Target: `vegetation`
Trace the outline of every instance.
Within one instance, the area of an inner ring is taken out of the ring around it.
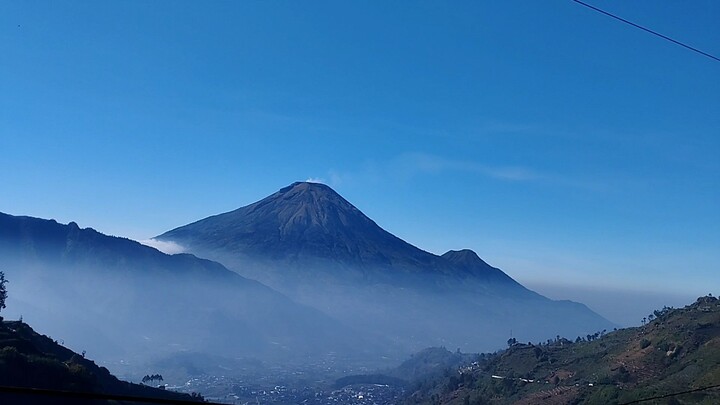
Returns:
[[[573,340],[558,337],[546,344],[525,344],[514,342],[506,351],[478,356],[476,360],[447,370],[444,374],[429,381],[417,381],[406,403],[495,404],[571,403],[584,404],[622,403],[646,398],[671,394],[720,384],[720,301],[712,296],[700,297],[694,304],[681,309],[663,308],[646,317],[645,325],[606,333],[602,332]],[[720,404],[720,391],[706,390],[683,395],[672,396],[661,403],[688,404]]]
[[[0,271],[0,310],[6,308],[7,291],[6,284],[9,282],[5,279],[5,275],[4,272]]]
[[[409,359],[404,362],[398,367],[392,370],[388,370],[385,374],[408,381],[414,381],[427,380],[443,374],[452,369],[456,369],[463,364],[474,361],[478,358],[478,354],[465,354],[458,351],[452,352],[443,347],[431,347],[423,350],[415,354]]]
[[[129,383],[116,379],[106,368],[97,366],[95,363],[72,351],[59,345],[49,337],[37,334],[30,326],[20,321],[0,321],[0,385],[7,386],[93,393],[100,393],[130,396],[153,397],[174,400],[184,400],[203,401],[201,396],[191,396]],[[27,395],[0,393],[0,403],[45,404],[77,404],[79,399],[67,398],[54,399],[46,397],[32,397]],[[79,402],[81,403],[104,404],[108,401]],[[123,402],[109,401],[116,404]],[[156,374],[156,379],[162,377]]]
[[[161,374],[153,374],[151,375],[146,375],[142,378],[141,382],[145,384],[146,383],[156,381],[160,381],[160,382],[164,380]]]

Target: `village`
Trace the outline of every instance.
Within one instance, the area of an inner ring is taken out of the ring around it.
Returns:
[[[289,404],[342,405],[381,404],[396,403],[402,399],[405,393],[404,389],[387,385],[375,384],[360,384],[348,386],[337,389],[324,389],[320,387],[306,386],[299,388],[295,388],[282,385],[266,385],[261,382],[246,382],[237,378],[207,375],[190,379],[185,385],[167,388],[175,391],[187,393],[201,392],[206,400],[213,402],[231,404]]]

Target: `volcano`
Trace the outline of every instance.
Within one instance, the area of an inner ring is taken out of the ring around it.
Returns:
[[[452,344],[473,349],[495,349],[506,341],[508,330],[521,331],[531,339],[553,337],[557,334],[578,335],[611,327],[610,323],[581,304],[565,301],[553,301],[525,288],[501,270],[486,263],[473,251],[466,249],[448,252],[440,256],[423,250],[389,233],[327,185],[307,182],[296,182],[252,204],[176,228],[154,238],[180,245],[188,252],[220,262],[243,276],[260,281],[304,304],[309,305],[361,328],[374,331],[404,344],[413,350],[427,346]]]
[[[386,231],[328,186],[320,183],[296,182],[257,202],[230,212],[210,217],[160,235],[156,239],[175,242],[192,250],[225,250],[257,259],[273,258],[294,261],[325,259],[344,264],[365,267],[409,265],[419,267],[438,266],[438,257],[409,244]]]

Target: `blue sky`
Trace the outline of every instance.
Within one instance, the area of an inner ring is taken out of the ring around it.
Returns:
[[[567,1],[435,2],[178,2],[43,2],[3,1],[0,10],[0,211],[75,222],[111,234],[143,239],[197,219],[251,203],[292,182],[312,178],[326,182],[389,231],[426,250],[441,253],[449,249],[470,248],[521,281],[532,285],[577,286],[695,295],[706,294],[720,283],[720,64]],[[720,2],[593,1],[598,6],[714,54],[720,54]]]

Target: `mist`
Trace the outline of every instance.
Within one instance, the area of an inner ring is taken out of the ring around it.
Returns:
[[[581,302],[604,317],[622,327],[628,327],[641,325],[642,319],[650,314],[655,310],[665,307],[683,307],[705,293],[694,294],[677,292],[658,292],[626,289],[596,288],[585,286],[554,285],[550,284],[526,282],[527,287],[541,294],[553,299],[560,300],[566,299]]]
[[[118,375],[133,379],[149,372],[163,371],[178,378],[177,383],[184,382],[187,376],[170,367],[177,356],[194,359],[194,370],[217,369],[219,363],[253,365],[255,369],[283,364],[289,371],[299,364],[308,364],[318,369],[330,359],[340,358],[344,364],[376,366],[382,363],[381,357],[390,353],[359,330],[353,329],[317,310],[300,304],[258,282],[244,278],[216,263],[186,254],[168,255],[128,239],[105,236],[91,229],[80,229],[74,224],[64,225],[51,221],[19,217],[3,216],[0,220],[0,266],[9,281],[9,296],[3,316],[9,319],[20,319],[78,353],[84,353]]]
[[[151,238],[149,239],[138,240],[138,242],[142,244],[147,246],[152,247],[162,252],[170,255],[182,253],[186,252],[185,248],[179,244],[171,241],[162,241],[155,239]]]

